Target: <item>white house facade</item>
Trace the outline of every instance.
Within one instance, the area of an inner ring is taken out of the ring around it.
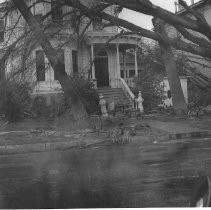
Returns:
[[[90,21],[87,17],[82,19],[77,30],[81,33],[85,30],[80,42],[76,32],[71,24],[72,19],[77,18],[80,14],[72,8],[67,6],[62,6],[62,8],[56,11],[52,11],[57,1],[53,0],[46,2],[42,2],[34,4],[37,0],[28,0],[27,3],[31,8],[31,12],[40,22],[44,16],[51,12],[51,14],[41,23],[44,28],[48,25],[45,30],[46,35],[50,37],[50,42],[55,49],[61,50],[63,57],[61,62],[66,73],[70,75],[75,74],[81,74],[92,79],[98,87],[122,88],[125,92],[129,88],[125,87],[126,83],[121,78],[120,55],[126,50],[132,48],[136,48],[139,44],[141,38],[135,35],[118,37],[112,40],[118,33],[117,27],[114,26],[105,28],[101,28],[103,21],[99,19],[93,20],[91,24],[89,24]],[[41,47],[35,43],[34,46],[30,43],[27,47],[32,46],[32,50],[27,55],[27,70],[28,68],[27,78],[34,84],[33,95],[41,95],[57,93],[61,91],[61,87]],[[26,33],[27,25],[25,21],[17,10],[10,12],[5,21],[5,31],[4,41],[10,44],[14,42],[25,33]],[[17,52],[9,61],[7,67],[7,72],[15,71],[15,69],[20,68],[22,58]],[[113,6],[106,9],[106,13],[114,14],[114,8]],[[137,58],[134,58],[134,67],[136,72],[138,72]],[[81,0],[81,2],[87,5],[94,1],[90,0]],[[13,32],[8,30],[16,25]]]

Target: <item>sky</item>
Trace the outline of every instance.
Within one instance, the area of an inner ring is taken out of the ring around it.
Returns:
[[[126,9],[124,9],[122,13],[120,15],[121,18],[126,19],[126,20],[144,28],[148,29],[152,29],[153,27],[151,21],[152,18],[153,17],[142,14]],[[175,12],[175,6],[174,2],[177,0],[150,0],[152,3],[165,9],[172,12]],[[191,0],[185,0],[189,5],[191,2]],[[194,2],[198,2],[200,0],[194,0]],[[6,1],[4,0],[0,0],[0,2]]]
[[[121,12],[120,17],[126,20],[144,28],[148,29],[152,29],[153,27],[151,21],[152,18],[153,17],[142,14],[126,9],[124,9],[122,13]],[[175,11],[175,6],[174,2],[177,0],[151,0],[152,3],[165,9],[174,13]],[[186,0],[186,1],[189,5],[191,2],[191,0]],[[193,2],[197,2],[200,0],[196,0]]]

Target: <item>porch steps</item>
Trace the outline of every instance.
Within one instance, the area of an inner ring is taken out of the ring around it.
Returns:
[[[114,88],[106,87],[102,87],[97,89],[98,94],[102,94],[107,103],[111,103],[112,102],[128,105],[130,105],[130,102],[121,88]]]

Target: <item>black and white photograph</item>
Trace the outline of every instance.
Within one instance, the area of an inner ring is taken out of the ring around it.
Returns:
[[[0,209],[55,209],[148,208],[211,207],[211,0],[0,0]]]

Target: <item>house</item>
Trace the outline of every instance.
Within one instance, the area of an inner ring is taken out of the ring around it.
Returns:
[[[141,70],[141,61],[140,56],[137,55],[137,49],[133,49],[128,51],[123,51],[123,52],[120,56],[120,64],[121,78],[123,78],[126,82],[129,87],[134,87],[134,77],[137,76],[138,76],[138,74]]]
[[[36,0],[28,0],[27,3],[31,7],[31,11],[40,23],[45,28],[45,32],[50,39],[52,46],[61,51],[62,55],[61,64],[68,75],[75,74],[82,74],[92,79],[96,84],[97,88],[103,91],[114,89],[124,93],[132,101],[134,96],[129,89],[127,84],[121,77],[121,65],[125,65],[120,62],[120,58],[125,51],[129,49],[134,49],[139,45],[140,37],[135,35],[125,36],[120,36],[113,39],[118,33],[118,29],[114,26],[102,28],[102,24],[105,22],[98,18],[92,20],[91,24],[89,18],[83,18],[79,20],[80,12],[68,6],[56,7],[57,1],[54,0],[39,2],[35,4]],[[61,87],[41,47],[33,40],[24,39],[22,44],[26,44],[27,53],[16,52],[10,59],[7,66],[7,72],[13,72],[23,68],[21,60],[26,59],[27,69],[27,79],[34,84],[33,96],[41,95],[46,97],[61,92]],[[17,10],[12,10],[4,21],[6,32],[3,40],[1,38],[1,30],[0,33],[0,41],[7,43],[12,43],[22,36],[27,30],[27,26],[25,21]],[[115,6],[106,8],[106,13],[115,14]],[[93,0],[83,0],[82,2],[87,6],[93,3]],[[134,54],[134,66],[137,73],[137,61],[136,54]],[[42,16],[52,13],[42,22]],[[82,38],[78,36],[85,28],[85,32]],[[11,33],[14,24],[16,26]],[[94,66],[92,64],[94,60]],[[6,4],[5,2],[2,7]]]

